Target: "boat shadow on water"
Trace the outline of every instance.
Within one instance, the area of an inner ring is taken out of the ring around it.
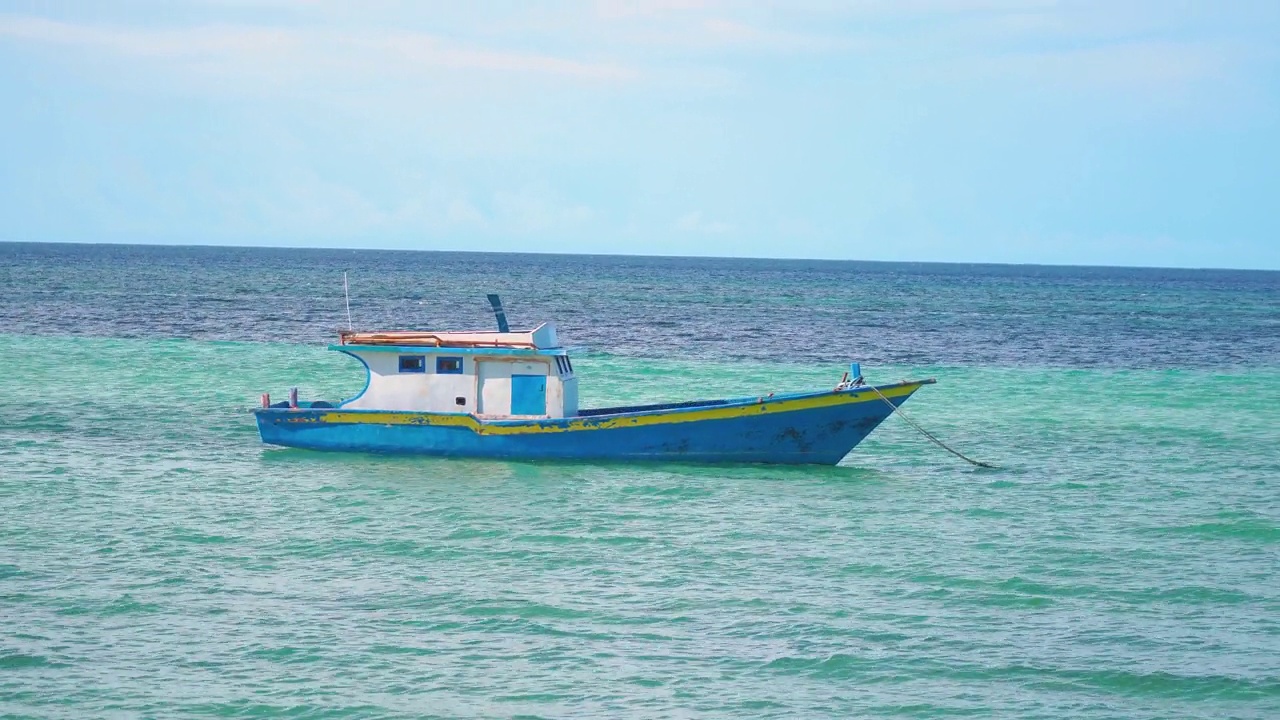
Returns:
[[[310,467],[331,470],[345,468],[352,475],[381,471],[396,474],[409,472],[422,477],[447,477],[453,480],[473,477],[491,480],[498,477],[555,477],[569,479],[580,478],[582,473],[610,473],[620,477],[631,476],[650,478],[655,475],[686,477],[691,479],[754,480],[826,480],[884,482],[892,481],[898,474],[886,470],[852,465],[783,465],[764,463],[705,463],[664,460],[518,459],[437,457],[391,453],[357,452],[338,452],[297,448],[268,447],[261,450],[261,460],[266,465],[300,469]]]

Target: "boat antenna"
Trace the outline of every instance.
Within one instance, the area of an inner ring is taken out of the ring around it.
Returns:
[[[344,271],[343,275],[344,281],[344,295],[346,307],[346,311],[348,322],[348,331],[353,330],[352,318],[351,315],[349,294],[348,275],[347,271]]]
[[[498,324],[499,332],[505,333],[510,332],[510,330],[500,298],[498,294],[488,294],[487,297],[493,309]]]

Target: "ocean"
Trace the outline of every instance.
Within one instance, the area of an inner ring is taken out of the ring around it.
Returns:
[[[0,717],[67,718],[499,718],[1280,718],[1280,272],[45,244],[0,244],[0,691]],[[742,395],[834,385],[852,360],[872,382],[936,376],[904,406],[916,421],[962,452],[1000,467],[989,471],[959,463],[893,417],[835,468],[507,462],[329,454],[262,446],[249,412],[263,392],[340,400],[364,386],[359,363],[324,348],[346,324],[341,274],[348,271],[357,328],[492,328],[486,293],[501,292],[514,326],[554,319],[573,354],[584,406]]]

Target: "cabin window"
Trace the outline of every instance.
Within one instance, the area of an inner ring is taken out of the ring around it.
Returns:
[[[463,359],[460,357],[438,357],[436,360],[436,372],[439,374],[463,374]]]
[[[399,373],[425,373],[425,356],[421,355],[401,355],[399,358]]]
[[[569,375],[572,371],[572,367],[570,362],[568,356],[555,356],[558,370],[560,375]]]

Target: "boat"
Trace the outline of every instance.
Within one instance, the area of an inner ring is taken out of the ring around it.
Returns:
[[[366,385],[358,395],[344,401],[300,401],[294,388],[287,401],[272,403],[267,393],[254,411],[262,441],[270,445],[317,450],[528,460],[663,461],[704,463],[837,464],[917,390],[934,379],[904,381],[876,386],[865,383],[856,362],[833,388],[758,396],[583,409],[578,404],[578,380],[568,349],[560,344],[554,322],[546,322],[526,331],[510,331],[499,299],[489,296],[499,323],[497,331],[339,331],[339,343],[328,348],[359,360],[366,372]]]

